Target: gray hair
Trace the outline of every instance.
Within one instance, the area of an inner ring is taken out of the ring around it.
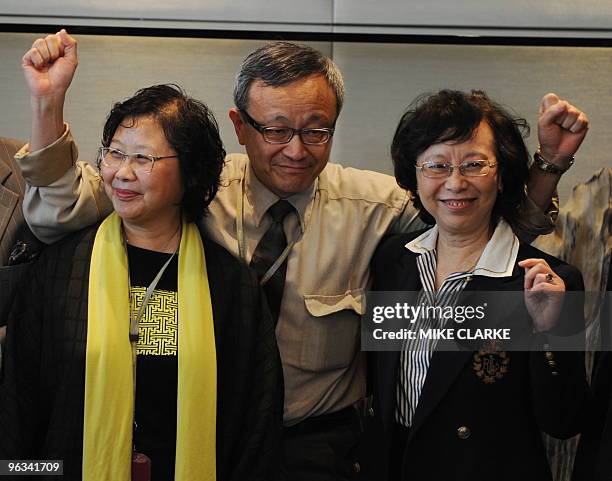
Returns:
[[[339,115],[343,104],[344,96],[344,81],[338,68],[331,59],[317,50],[307,46],[285,41],[280,41],[267,44],[255,50],[245,58],[236,76],[236,84],[234,90],[234,102],[236,107],[241,110],[247,110],[249,89],[253,82],[261,80],[266,86],[277,87],[287,85],[312,75],[320,74],[324,76],[336,96],[336,114]]]

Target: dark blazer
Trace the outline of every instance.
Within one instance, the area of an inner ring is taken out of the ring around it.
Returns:
[[[401,480],[430,481],[488,480],[539,481],[552,479],[541,438],[540,429],[558,438],[571,437],[580,431],[583,406],[588,398],[583,352],[554,352],[557,375],[553,374],[544,352],[508,352],[509,360],[506,373],[496,382],[487,384],[476,375],[475,352],[471,350],[453,352],[436,351],[433,355],[404,451],[397,454],[403,464]],[[374,395],[374,417],[368,428],[371,434],[366,436],[372,443],[370,463],[364,463],[370,480],[388,480],[394,426],[395,394],[399,364],[399,352],[373,352],[369,358],[369,385]],[[373,260],[374,291],[420,291],[421,285],[416,264],[417,256],[403,246],[422,232],[388,237],[380,245]],[[567,290],[581,290],[583,286],[581,274],[574,268],[528,245],[520,245],[517,261],[532,257],[544,258],[565,281]],[[523,291],[524,270],[515,265],[512,276],[503,278],[475,276],[465,291]],[[508,319],[522,319],[531,322],[526,309],[522,306],[507,313]]]
[[[33,251],[39,249],[41,244],[33,235],[27,225],[23,216],[21,205],[25,191],[25,182],[13,157],[18,150],[23,146],[24,142],[0,137],[0,293],[0,326],[5,325],[8,308],[8,303],[13,297],[15,287],[25,272],[25,266],[6,267],[10,253],[17,240],[25,241]]]
[[[46,248],[34,265],[27,284],[17,299],[8,325],[4,380],[0,388],[0,459],[64,459],[64,480],[80,480],[81,476],[89,264],[96,228],[88,228]],[[257,281],[249,270],[220,246],[203,237],[213,310],[218,367],[217,412],[217,480],[222,481],[271,480],[271,470],[277,455],[282,423],[283,396],[282,371],[271,318]]]

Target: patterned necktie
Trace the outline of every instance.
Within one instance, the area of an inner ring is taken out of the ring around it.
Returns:
[[[287,201],[283,200],[279,200],[269,208],[267,212],[272,218],[272,223],[259,242],[253,254],[250,264],[260,280],[274,263],[281,255],[287,246],[287,241],[283,227],[283,220],[290,212],[294,211],[294,207]],[[275,325],[278,319],[284,287],[287,264],[286,258],[273,275],[263,286]]]

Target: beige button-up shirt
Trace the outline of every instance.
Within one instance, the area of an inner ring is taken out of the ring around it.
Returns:
[[[329,163],[309,189],[286,199],[296,208],[296,214],[287,216],[284,226],[288,241],[296,241],[288,257],[286,281],[276,333],[283,366],[285,382],[285,425],[295,424],[304,418],[337,411],[359,400],[365,393],[365,370],[364,357],[359,349],[360,316],[364,311],[365,294],[370,278],[369,262],[380,239],[388,232],[402,232],[423,228],[407,192],[398,187],[393,176],[350,168]],[[104,194],[99,175],[89,164],[77,161],[77,149],[68,130],[60,139],[41,151],[28,154],[27,147],[17,156],[26,179],[31,185],[24,202],[24,213],[35,233],[48,241],[57,239],[66,233],[93,223],[110,212],[112,207]],[[246,155],[232,154],[227,156],[220,189],[210,206],[210,214],[203,220],[209,236],[235,255],[239,255],[237,224],[239,198],[243,203],[243,220],[247,262],[272,221],[265,211],[279,199],[256,179]],[[551,229],[550,219],[533,208],[528,217],[534,234]]]

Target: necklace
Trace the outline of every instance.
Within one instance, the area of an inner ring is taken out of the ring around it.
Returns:
[[[170,254],[178,250],[180,244],[180,240],[182,232],[182,222],[179,220],[177,227],[165,243],[161,247],[154,241],[159,240],[160,236],[148,235],[148,236],[143,233],[136,235],[132,234],[131,239],[128,235],[128,231],[123,223],[121,227],[123,240],[125,244],[129,244],[133,246],[152,251],[157,252]],[[179,243],[174,248],[172,245],[177,236],[178,233]]]
[[[180,242],[182,230],[182,222],[179,221],[177,228],[175,231],[169,239],[165,246],[163,247],[162,252],[166,252],[166,251],[170,246],[172,242],[178,234],[179,241],[179,245],[172,251],[177,252],[180,245]]]
[[[460,272],[464,272],[469,273],[473,272],[474,269],[478,262],[480,258],[480,255],[471,265],[471,266],[464,270],[460,270]]]

